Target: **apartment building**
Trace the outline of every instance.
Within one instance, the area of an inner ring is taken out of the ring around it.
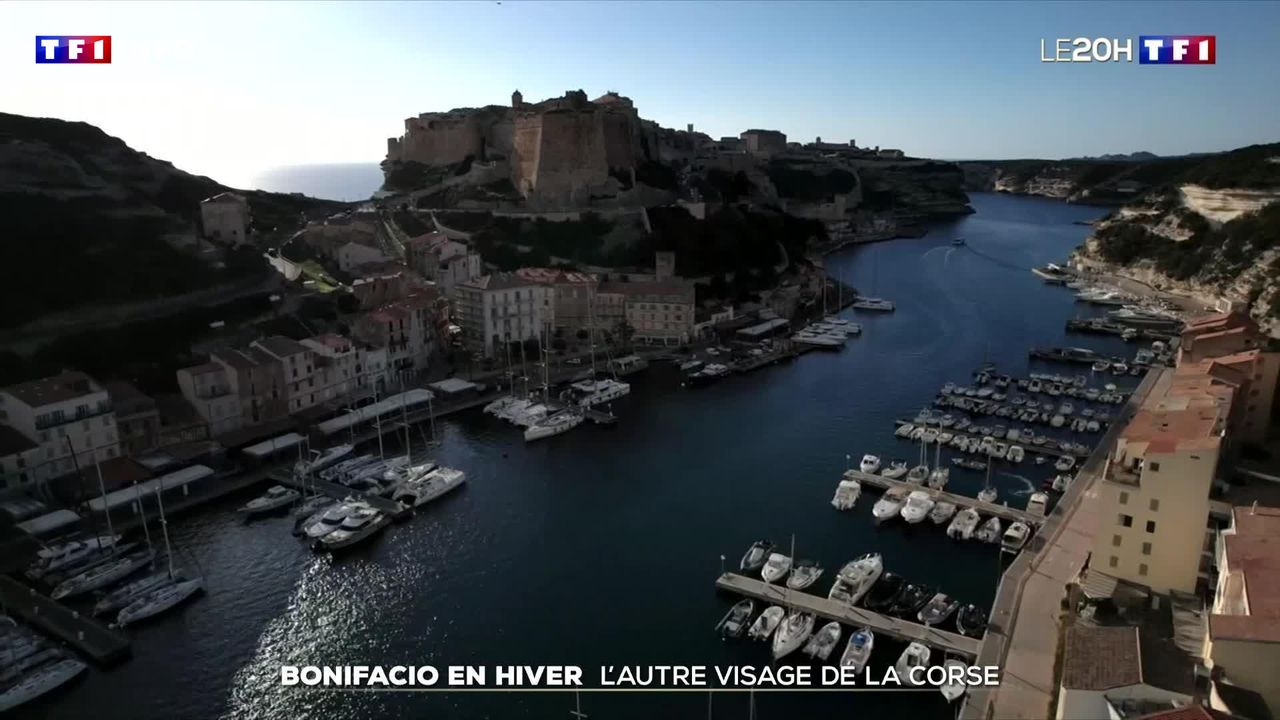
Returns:
[[[79,467],[120,456],[120,446],[114,413],[107,389],[86,374],[76,371],[65,371],[57,375],[0,389],[0,424],[10,427],[36,447],[35,451],[16,442],[8,443],[7,465],[15,469],[20,459],[27,468],[29,482],[37,482],[72,473]]]
[[[239,429],[244,423],[241,399],[234,389],[231,380],[233,370],[216,361],[177,370],[177,382],[182,395],[203,421],[207,424],[209,433],[216,436]]]
[[[155,401],[130,383],[121,381],[115,381],[105,384],[116,416],[117,431],[124,455],[138,455],[159,445],[159,414]]]
[[[238,399],[241,416],[241,426],[245,427],[284,417],[289,413],[287,399],[285,394],[283,370],[277,359],[253,348],[240,349],[228,348],[211,353],[211,361],[224,368],[227,383]],[[211,428],[211,433],[215,435],[219,434]]]
[[[283,336],[270,336],[253,341],[250,347],[257,354],[264,354],[279,364],[288,414],[296,413],[322,402],[323,386],[316,364],[313,350],[299,342]]]
[[[35,470],[40,464],[41,451],[40,446],[15,429],[6,425],[0,425],[0,492],[23,486],[33,481],[35,477]]]
[[[428,368],[431,356],[438,352],[441,329],[447,321],[447,305],[436,290],[428,289],[405,298],[388,303],[354,318],[351,329],[352,337],[362,343],[386,351],[384,365],[388,382],[401,385],[414,379]]]
[[[461,283],[472,281],[480,277],[483,272],[481,257],[466,244],[449,238],[443,233],[435,231],[412,238],[405,243],[405,260],[407,265],[425,279],[435,282],[442,292],[451,296],[454,288]]]
[[[626,323],[632,328],[632,341],[660,344],[680,344],[690,342],[695,324],[695,290],[692,282],[674,279],[660,282],[607,282],[600,285],[600,295],[608,299],[603,305],[617,304],[614,298],[622,297]]]
[[[1165,372],[1119,437],[1107,460],[1103,478],[1096,485],[1099,519],[1089,570],[1161,593],[1178,592],[1193,593],[1197,588],[1209,509],[1209,496],[1222,451],[1234,390],[1206,376],[1191,376]]]
[[[550,288],[552,299],[551,324],[566,333],[575,334],[581,330],[589,329],[595,319],[595,296],[598,283],[596,276],[587,273],[541,268],[524,268],[514,271],[516,275],[532,283]],[[597,322],[594,327],[601,328]]]
[[[1236,313],[1220,313],[1199,318],[1189,322],[1182,333],[1178,356],[1178,367],[1193,367],[1202,373],[1214,373],[1238,387],[1231,426],[1232,436],[1243,443],[1263,443],[1269,432],[1280,372],[1280,353],[1265,351],[1267,337],[1250,317]]]
[[[463,340],[470,347],[491,358],[504,343],[538,339],[552,322],[554,293],[552,288],[525,279],[514,273],[495,273],[462,283],[455,288],[455,320],[461,328]]]

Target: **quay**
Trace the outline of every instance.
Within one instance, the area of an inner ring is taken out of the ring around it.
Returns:
[[[800,591],[796,591],[737,574],[727,572],[719,576],[715,584],[717,589],[775,604],[787,606],[856,628],[867,627],[877,634],[909,642],[917,641],[946,652],[973,658],[978,655],[981,644],[977,639],[884,615],[838,601]]]
[[[1017,442],[1009,441],[1005,438],[995,438],[1001,442],[1009,444],[1015,444],[1023,448],[1026,453],[1037,453],[1059,458],[1064,457],[1071,457],[1078,460],[1080,456],[1064,450],[1031,444],[1023,445]],[[962,430],[958,431],[953,428],[932,427],[940,432],[947,432],[955,436],[962,436],[981,441],[983,436]],[[898,419],[894,421],[896,427],[914,423],[910,421]],[[896,438],[914,443],[915,441],[905,438]]]
[[[0,576],[0,603],[10,612],[18,616],[27,623],[49,635],[57,638],[102,666],[110,666],[118,664],[131,656],[131,643],[126,635],[103,625],[93,619],[29,588],[8,576]]]
[[[931,488],[925,484],[915,484],[865,473],[858,470],[850,469],[845,472],[843,478],[857,480],[860,484],[874,486],[882,489],[899,488],[912,491],[921,490],[928,492],[935,501],[946,501],[954,504],[959,508],[973,508],[983,515],[996,516],[1006,521],[1020,521],[1031,526],[1038,526],[1046,521],[1045,517],[1033,514],[1001,504],[982,502],[976,498],[947,492]]]
[[[1148,328],[1137,328],[1102,319],[1095,318],[1093,319],[1071,319],[1066,322],[1066,331],[1084,334],[1091,334],[1123,336],[1127,333],[1137,333],[1129,336],[1137,339],[1170,342],[1175,335]]]
[[[395,520],[401,520],[410,514],[411,508],[382,496],[358,491],[340,484],[316,478],[301,482],[289,471],[276,471],[271,474],[271,479],[277,483],[304,492],[311,491],[321,493],[338,501],[350,497],[357,497],[369,503],[373,508]]]

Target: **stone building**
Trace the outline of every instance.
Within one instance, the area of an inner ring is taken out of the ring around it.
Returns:
[[[552,321],[554,289],[526,279],[514,273],[494,273],[461,284],[456,288],[455,309],[455,320],[461,329],[464,344],[488,357],[494,357],[504,343],[533,340],[543,337]]]
[[[406,264],[424,278],[435,283],[446,296],[452,295],[453,288],[457,285],[480,277],[483,271],[481,256],[464,243],[448,238],[443,232],[435,231],[412,238],[405,244]]]
[[[244,423],[241,399],[232,386],[231,379],[233,371],[227,364],[212,361],[207,363],[177,370],[177,381],[183,397],[192,409],[206,424],[210,433],[216,436],[239,429]]]
[[[1182,332],[1178,355],[1179,372],[1195,372],[1212,375],[1221,381],[1238,387],[1231,425],[1232,434],[1243,442],[1262,443],[1269,433],[1280,371],[1280,353],[1266,351],[1266,338],[1255,321],[1243,314],[1221,313],[1202,317],[1189,321]]]
[[[200,207],[203,232],[204,237],[234,246],[238,246],[249,242],[248,235],[251,217],[247,200],[239,194],[224,192],[201,201]]]
[[[619,297],[623,299],[626,323],[632,330],[632,341],[660,344],[680,344],[690,342],[695,322],[695,294],[693,282],[674,279],[662,282],[601,282],[598,296],[609,298]]]
[[[750,129],[741,133],[741,139],[746,150],[749,154],[761,156],[769,156],[787,151],[787,142],[785,133],[773,130]]]
[[[552,296],[552,310],[548,321],[552,327],[566,333],[573,333],[589,328],[595,312],[593,296],[599,281],[594,275],[578,272],[539,268],[523,268],[516,271],[516,275],[530,282],[545,286],[550,289]]]

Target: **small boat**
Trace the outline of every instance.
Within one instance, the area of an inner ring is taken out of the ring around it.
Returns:
[[[1053,491],[1061,493],[1065,491],[1070,482],[1070,476],[1065,474],[1057,474],[1052,482],[1051,487]]]
[[[779,659],[802,647],[807,640],[812,635],[815,623],[815,615],[794,610],[778,628],[773,637],[772,648],[772,655],[775,660]]]
[[[957,513],[957,506],[953,503],[945,501],[938,501],[928,515],[931,522],[936,525],[940,525],[948,522]]]
[[[913,641],[903,652],[894,667],[900,682],[904,684],[920,684],[923,679],[923,672],[914,673],[914,679],[911,670],[915,668],[927,668],[931,653],[930,649],[924,644]]]
[[[420,507],[436,499],[461,486],[466,480],[466,473],[460,470],[444,467],[436,467],[435,469],[414,479],[404,482],[397,488],[392,496],[394,501],[409,507]]]
[[[939,466],[932,470],[928,478],[927,483],[931,488],[940,490],[946,485],[949,480],[949,469],[945,467]]]
[[[859,297],[851,304],[852,308],[859,310],[890,312],[894,311],[895,307],[894,303],[888,300],[870,297]]]
[[[873,516],[878,523],[897,516],[907,498],[908,492],[905,488],[891,488],[885,492],[881,499],[877,501],[873,507]]]
[[[948,702],[953,702],[963,696],[968,687],[963,681],[966,665],[958,659],[950,658],[944,661],[944,667],[948,669],[946,676],[947,682],[939,687],[940,692]]]
[[[983,488],[978,494],[977,499],[982,502],[991,504],[995,503],[998,496],[998,490],[993,486],[988,486]]]
[[[94,566],[58,584],[51,593],[50,597],[56,600],[75,596],[110,585],[130,575],[148,565],[156,558],[153,550],[145,550],[137,553],[122,556]]]
[[[785,610],[780,606],[774,605],[764,610],[751,626],[748,632],[750,639],[763,641],[768,639],[774,632],[785,616]]]
[[[905,504],[901,507],[900,514],[907,523],[914,524],[921,522],[933,509],[935,502],[931,495],[925,490],[917,490],[910,493]]]
[[[1019,463],[1025,458],[1025,452],[1023,448],[1017,445],[1013,445],[1008,448],[1007,454],[1007,458],[1010,462]]]
[[[973,534],[975,529],[980,521],[980,517],[977,511],[971,508],[966,508],[959,511],[947,528],[947,536],[953,539],[961,539],[968,540]]]
[[[987,622],[987,615],[985,611],[973,604],[967,604],[960,608],[957,614],[956,626],[961,634],[971,637],[981,637],[986,630]]]
[[[842,633],[842,629],[839,623],[833,621],[828,623],[811,636],[808,642],[803,649],[804,654],[821,661],[826,661],[839,642]]]
[[[1020,521],[1015,521],[1004,531],[1002,542],[1002,548],[1012,552],[1016,552],[1024,546],[1027,540],[1030,531],[1028,526]]]
[[[866,594],[865,606],[870,610],[885,611],[892,607],[906,587],[906,581],[900,576],[886,571]]]
[[[927,626],[937,626],[942,624],[955,612],[959,605],[957,601],[942,592],[935,594],[917,614],[917,619]]]
[[[761,571],[761,576],[764,581],[768,583],[778,582],[788,575],[792,566],[792,559],[791,557],[775,552],[770,554]]]
[[[753,543],[745,553],[740,562],[740,570],[747,572],[753,572],[758,570],[764,566],[774,546],[771,542],[764,540],[760,540]]]
[[[928,478],[930,470],[927,465],[921,464],[912,468],[908,473],[906,477],[906,481],[913,484],[923,484]]]
[[[935,591],[923,585],[908,584],[890,609],[888,613],[906,618],[914,618],[921,608],[935,595]]]
[[[891,462],[889,467],[885,468],[880,472],[882,476],[889,479],[900,479],[908,473],[909,469],[905,461],[896,460]]]
[[[787,587],[798,590],[804,589],[812,585],[824,572],[823,568],[814,561],[810,560],[796,560],[786,583]]]
[[[860,675],[865,667],[873,650],[875,637],[873,631],[869,628],[862,628],[853,632],[850,636],[840,660],[840,664],[845,667],[852,667],[855,675]]]
[[[1075,464],[1075,459],[1069,456],[1063,456],[1056,461],[1054,465],[1055,469],[1061,472],[1068,472],[1074,468]]]
[[[1047,513],[1048,496],[1042,492],[1035,492],[1029,497],[1027,505],[1027,512],[1033,515],[1044,517]]]
[[[878,456],[871,454],[865,454],[860,463],[860,469],[862,473],[872,474],[876,473],[881,467],[881,461]]]
[[[173,580],[154,589],[137,598],[128,605],[121,609],[117,617],[117,625],[124,626],[159,614],[177,606],[203,590],[203,581],[199,578],[188,580]]]
[[[990,518],[978,528],[973,537],[979,541],[991,543],[999,542],[1001,538],[1002,525],[998,517]]]
[[[747,629],[751,615],[754,611],[754,602],[748,599],[744,599],[733,606],[716,626],[716,630],[725,638],[736,638],[741,636]]]
[[[548,416],[528,426],[523,433],[525,441],[529,442],[565,433],[581,424],[584,419],[583,413],[570,410],[564,410]]]
[[[852,509],[855,505],[860,495],[861,489],[860,483],[856,480],[846,479],[839,482],[837,489],[831,501],[832,506],[841,511]]]
[[[16,683],[0,692],[0,713],[24,704],[44,695],[66,684],[84,672],[88,668],[83,662],[70,658],[66,658],[37,669],[24,676]]]
[[[908,438],[917,427],[911,423],[905,423],[899,426],[895,432],[895,436],[899,438]]]
[[[951,461],[954,466],[973,471],[981,471],[985,470],[986,464],[979,461],[967,458],[955,457]]]
[[[250,501],[239,509],[240,514],[250,517],[270,513],[292,504],[300,498],[300,493],[296,490],[278,485],[274,485],[266,493]]]
[[[883,571],[883,560],[881,555],[877,553],[868,553],[846,564],[838,573],[838,580],[844,584],[849,604],[855,604],[865,596],[881,578]]]

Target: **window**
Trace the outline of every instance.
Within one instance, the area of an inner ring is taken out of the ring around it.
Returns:
[[[1154,512],[1159,510],[1159,500],[1156,498],[1151,498],[1149,504],[1149,509]]]
[[[1154,461],[1147,464],[1149,468],[1152,472],[1159,472],[1159,463]]]
[[[1125,514],[1121,514],[1119,517],[1119,524],[1124,527],[1132,527],[1133,521],[1133,516]]]
[[[1156,525],[1155,521],[1150,521],[1150,520],[1146,522],[1146,533],[1154,533],[1155,531]]]
[[[1152,545],[1150,542],[1143,542],[1142,545],[1142,554],[1147,556],[1151,555]]]
[[[1117,547],[1121,546],[1122,541],[1122,537],[1119,535],[1113,535],[1113,539],[1112,543],[1113,547]]]
[[[1129,493],[1122,490],[1119,494],[1119,504],[1123,505],[1128,503],[1129,497]]]
[[[1148,573],[1148,566],[1145,564],[1140,564],[1138,572],[1140,576],[1146,576]]]
[[[1118,567],[1118,556],[1112,555],[1109,559],[1109,567],[1114,568]]]

